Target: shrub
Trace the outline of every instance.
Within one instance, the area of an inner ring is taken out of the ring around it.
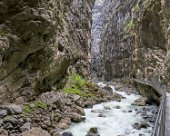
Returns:
[[[79,88],[80,89],[81,89],[85,86],[86,82],[87,81],[83,78],[81,77],[83,76],[81,76],[74,71],[73,71],[72,75],[69,77],[69,81],[71,86],[75,87],[75,86]]]
[[[47,103],[40,100],[36,100],[38,101],[35,101],[35,104],[36,108],[40,108],[46,110],[48,109],[48,104]]]
[[[29,114],[33,112],[33,110],[29,105],[25,105],[27,106],[24,106],[23,111],[25,113],[29,113]]]
[[[84,79],[81,75],[77,74],[74,70],[73,73],[70,75],[67,87],[66,87],[62,90],[66,93],[73,94],[81,95],[79,96],[86,97],[90,97],[95,95],[89,91],[89,85],[90,83]]]

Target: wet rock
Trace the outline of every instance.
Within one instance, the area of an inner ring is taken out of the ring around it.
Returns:
[[[112,95],[113,93],[113,89],[109,86],[107,85],[103,87],[104,91],[103,92],[108,95]]]
[[[135,123],[132,125],[134,129],[140,130],[141,128],[145,128],[145,129],[150,126],[146,121],[139,123]]]
[[[98,133],[98,129],[95,127],[91,128],[90,129],[86,135],[87,136],[100,136]]]
[[[70,132],[66,132],[62,133],[62,136],[72,136],[74,135]]]
[[[150,126],[146,121],[140,123],[140,128],[146,128]]]
[[[146,106],[148,99],[145,97],[141,97],[139,98],[132,103],[131,105],[140,106]]]
[[[111,110],[111,107],[108,106],[104,106],[104,110]]]
[[[117,109],[121,109],[122,108],[118,105],[113,108]]]
[[[135,123],[132,125],[134,129],[140,130],[140,126],[139,123]]]
[[[92,108],[93,107],[93,103],[91,102],[86,101],[88,102],[84,102],[83,107],[86,108]]]
[[[101,113],[97,116],[100,117],[105,117],[107,116],[102,113]]]
[[[91,111],[91,112],[96,113],[102,113],[104,111],[100,109],[94,109],[92,110]]]
[[[98,130],[95,126],[94,128],[90,128],[89,133],[92,133],[97,134],[98,132]]]

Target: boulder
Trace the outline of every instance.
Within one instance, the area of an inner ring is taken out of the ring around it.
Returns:
[[[141,97],[137,99],[130,105],[141,106],[146,106],[148,100],[149,99],[145,97]]]
[[[104,93],[108,95],[112,95],[113,93],[113,89],[108,85],[105,86],[101,89],[104,89]]]
[[[97,116],[100,117],[105,117],[107,116],[102,113],[101,113]]]
[[[28,131],[29,131],[31,127],[31,123],[30,122],[26,122],[21,128],[20,126],[20,130],[21,132]]]
[[[62,136],[72,136],[74,135],[70,132],[66,132],[62,133]]]
[[[76,113],[72,113],[71,116],[71,121],[77,123],[81,122],[83,119],[81,115]]]
[[[92,128],[91,127],[86,135],[87,136],[100,136],[98,133],[98,129],[95,127]]]
[[[85,116],[85,112],[83,108],[82,107],[76,106],[75,109],[77,110],[78,114],[82,114],[80,115]]]
[[[89,133],[92,133],[97,134],[98,133],[98,129],[95,127],[91,128],[90,127]]]
[[[0,112],[0,118],[7,116],[7,110],[1,109]]]
[[[21,135],[22,136],[51,136],[47,131],[40,128],[35,128],[37,127],[33,128],[27,131],[22,132]]]
[[[8,112],[8,114],[13,114],[11,115],[17,114],[21,114],[23,111],[22,107],[20,105],[12,104],[10,105],[2,105],[4,106],[0,107]]]
[[[118,105],[117,105],[113,108],[117,109],[121,109],[122,108]]]

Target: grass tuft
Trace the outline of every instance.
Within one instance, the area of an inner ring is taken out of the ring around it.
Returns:
[[[91,88],[92,84],[92,82],[90,85],[90,82],[86,81],[82,76],[78,74],[74,71],[73,72],[70,76],[69,78],[67,87],[66,87],[62,90],[66,93],[71,94],[76,94],[81,96],[82,97],[91,97],[95,95],[88,90],[92,90],[88,87],[90,86]]]

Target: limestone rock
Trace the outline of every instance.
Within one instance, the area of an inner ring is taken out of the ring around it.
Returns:
[[[1,109],[0,112],[0,116],[1,118],[6,116],[7,114],[7,110]]]
[[[40,128],[33,128],[28,131],[24,131],[21,135],[22,136],[50,136],[50,134],[46,131]]]
[[[143,97],[138,98],[140,99],[135,100],[132,104],[132,105],[141,106],[146,106],[148,99],[149,98]]]
[[[86,136],[100,136],[98,133],[98,129],[95,127],[91,128],[90,129]]]
[[[20,126],[20,131],[23,132],[25,131],[29,131],[31,127],[31,123],[29,122],[25,123],[21,128]]]
[[[62,136],[72,136],[74,135],[70,132],[66,132],[62,133]]]
[[[9,105],[3,105],[2,108],[6,110],[7,110],[8,114],[21,114],[23,111],[21,106],[13,104]]]
[[[92,8],[93,0],[86,1],[86,0],[79,1],[75,0],[57,0],[47,1],[45,0],[41,1],[37,0],[33,1],[17,0],[7,2],[3,0],[0,5],[0,45],[0,103],[11,102],[19,102],[33,100],[35,96],[48,91],[57,90],[64,87],[67,78],[66,77],[70,72],[74,68],[86,78],[90,77],[90,57],[91,24]]]

